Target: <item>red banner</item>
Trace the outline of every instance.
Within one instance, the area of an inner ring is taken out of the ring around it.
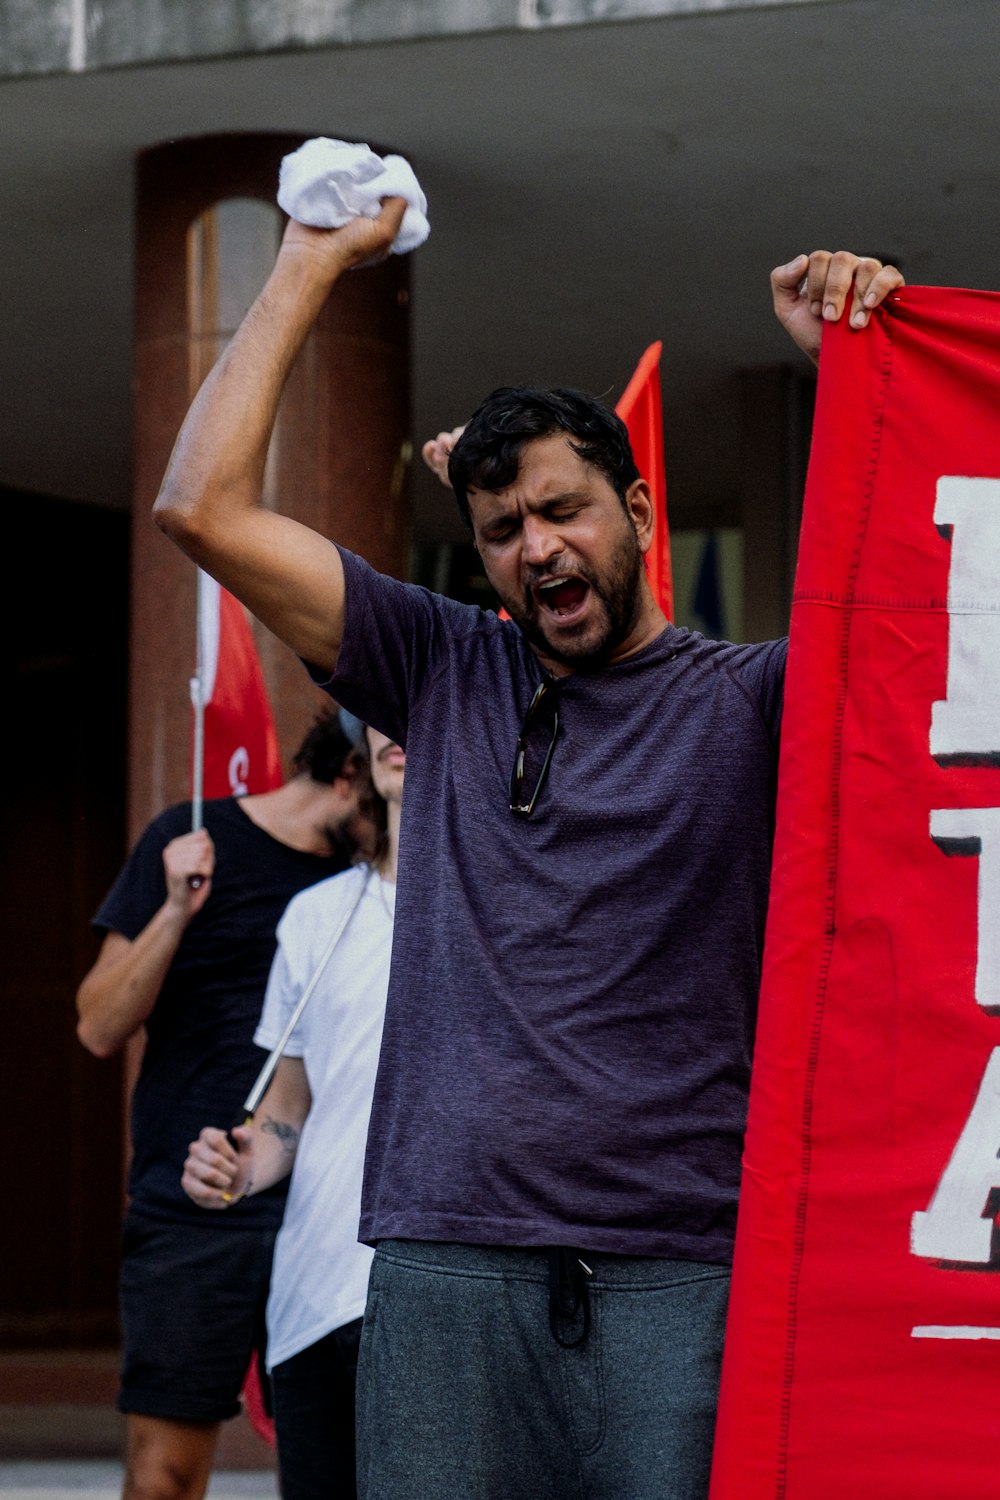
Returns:
[[[250,626],[243,606],[214,580],[203,574],[199,591],[199,657],[204,698],[204,760],[203,795],[207,798],[265,792],[281,785],[283,780],[279,746],[264,680]]]
[[[642,356],[630,381],[616,407],[616,412],[628,429],[630,443],[640,474],[649,484],[654,505],[655,527],[652,545],[646,556],[646,568],[653,594],[668,620],[673,620],[673,598],[669,531],[667,522],[661,389],[659,369],[663,343],[657,341],[648,347]]]
[[[1000,1265],[995,1217],[1000,1192],[1000,680],[1000,541],[1000,295],[914,287],[894,296],[863,336],[837,324],[825,336],[792,622],[773,881],[730,1318],[711,1497],[721,1500],[979,1500],[997,1492],[1000,1450]]]

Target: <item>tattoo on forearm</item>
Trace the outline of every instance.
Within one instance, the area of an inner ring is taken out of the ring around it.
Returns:
[[[299,1138],[299,1132],[296,1128],[285,1122],[277,1120],[270,1116],[265,1116],[260,1128],[263,1133],[271,1134],[277,1137],[284,1151],[289,1154],[293,1154],[296,1150]]]

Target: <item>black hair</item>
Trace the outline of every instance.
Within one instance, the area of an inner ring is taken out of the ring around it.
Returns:
[[[569,436],[573,450],[606,478],[625,506],[627,488],[640,477],[630,445],[627,430],[621,419],[593,397],[565,387],[546,390],[527,386],[498,388],[489,395],[473,415],[451,453],[448,467],[449,479],[465,522],[472,528],[468,491],[471,487],[496,492],[514,482],[519,470],[522,451],[527,442],[561,431]]]
[[[362,803],[363,809],[373,825],[375,839],[370,861],[373,868],[379,872],[383,872],[389,851],[388,804],[375,787],[371,769],[370,747],[367,734],[363,732],[357,746],[357,753],[362,757],[369,790]]]
[[[321,713],[291,760],[295,775],[307,775],[318,784],[329,785],[340,775],[357,784],[359,795],[359,810],[372,822],[374,834],[374,850],[371,861],[378,867],[384,859],[387,842],[388,813],[386,803],[376,790],[372,780],[367,736],[362,732],[356,741],[345,733],[340,716],[336,711]],[[350,857],[354,853],[353,844],[347,852]]]
[[[330,785],[339,775],[350,774],[356,747],[344,732],[336,712],[325,712],[318,717],[292,758],[292,765],[296,775],[306,774],[319,784]]]

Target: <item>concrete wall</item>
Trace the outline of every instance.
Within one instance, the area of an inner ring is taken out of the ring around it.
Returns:
[[[0,0],[0,79],[51,73],[82,72],[128,65],[423,38],[496,31],[527,30],[693,13],[774,7],[774,0],[40,0]],[[785,6],[822,4],[825,0],[782,0]]]

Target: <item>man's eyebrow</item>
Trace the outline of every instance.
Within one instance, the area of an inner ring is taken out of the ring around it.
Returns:
[[[542,503],[546,505],[558,504],[567,501],[572,501],[587,498],[589,494],[588,490],[578,489],[572,489],[546,498]]]
[[[590,493],[585,489],[572,489],[543,497],[536,502],[532,503],[532,508],[542,508],[570,501],[575,501],[587,498]],[[503,510],[491,514],[508,516],[511,511]],[[494,495],[496,492],[480,491],[479,494]]]
[[[571,489],[548,496],[528,505],[529,512],[545,511],[566,503],[574,504],[586,500],[589,496],[589,491],[582,489]],[[479,523],[480,530],[485,531],[502,527],[520,520],[522,512],[520,506],[516,505],[514,507],[488,510]],[[497,492],[489,491],[478,491],[482,495],[497,498]]]

